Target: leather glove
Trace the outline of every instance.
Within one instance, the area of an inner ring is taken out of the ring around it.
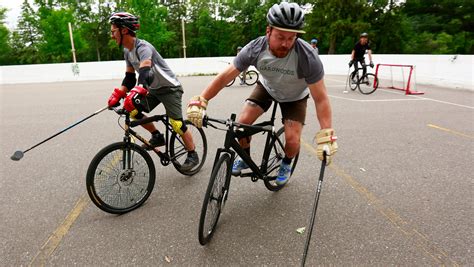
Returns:
[[[109,96],[108,102],[108,106],[111,107],[115,107],[120,105],[120,100],[126,96],[126,92],[121,90],[118,88],[114,88],[114,90],[110,97]]]
[[[197,127],[200,128],[202,127],[202,121],[205,114],[205,111],[207,107],[208,102],[209,101],[204,98],[200,96],[195,96],[190,99],[190,100],[188,104],[187,111],[187,119]]]
[[[352,60],[350,60],[348,64],[350,68],[353,64],[355,62]]]
[[[315,137],[317,144],[317,155],[320,160],[324,160],[324,152],[326,152],[326,165],[330,164],[332,160],[332,158],[337,151],[338,147],[336,140],[337,140],[334,129],[330,128],[320,130]]]
[[[135,99],[137,95],[141,95],[145,96],[148,94],[148,90],[140,86],[135,86],[129,93],[126,97],[124,103],[123,108],[129,112],[131,112],[136,109],[134,103],[134,99]]]
[[[369,65],[372,69],[374,66],[374,64],[371,60]]]

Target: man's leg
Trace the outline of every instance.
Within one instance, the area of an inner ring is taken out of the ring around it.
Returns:
[[[285,155],[280,166],[275,182],[279,185],[283,185],[287,183],[290,177],[291,173],[291,163],[295,156],[299,153],[300,147],[300,140],[305,119],[306,114],[307,102],[308,96],[302,99],[297,101],[285,103],[280,103],[283,119],[284,117],[285,141]]]
[[[273,101],[271,97],[262,85],[258,81],[255,88],[249,97],[245,102],[242,110],[239,115],[238,122],[246,124],[253,124],[271,105]],[[238,158],[234,161],[232,172],[233,175],[240,175],[242,169],[248,168],[248,166],[242,159]],[[239,143],[245,152],[250,156],[250,143],[251,137],[245,137],[240,139],[239,138]]]
[[[287,158],[293,159],[298,153],[300,149],[300,140],[302,132],[303,126],[301,122],[287,119],[289,120],[285,120],[284,124],[285,132],[285,154]]]
[[[247,124],[253,124],[264,112],[264,110],[258,105],[254,102],[250,100],[246,100],[244,104],[244,106],[239,116],[237,121],[240,123]],[[239,142],[243,149],[246,149],[250,147],[250,143],[251,137],[247,137],[239,140]]]
[[[148,113],[153,109],[161,102],[155,97],[151,95],[144,96],[138,95],[135,99],[133,99],[134,106],[136,110],[132,111],[133,119],[143,119],[148,117],[142,112]],[[162,146],[165,144],[164,136],[158,131],[153,122],[151,122],[146,124],[140,125],[145,129],[153,135],[149,141],[153,147]]]

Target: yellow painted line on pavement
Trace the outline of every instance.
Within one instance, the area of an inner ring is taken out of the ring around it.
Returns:
[[[33,259],[29,265],[30,266],[44,266],[47,262],[52,254],[59,245],[64,237],[68,232],[70,228],[76,220],[81,213],[87,206],[89,202],[86,194],[84,194],[77,202],[74,207],[64,220],[60,226],[56,229]]]
[[[441,127],[433,124],[428,124],[427,126],[431,128],[432,128],[448,132],[452,134],[462,136],[467,138],[474,139],[474,136],[469,135],[459,132],[446,128]]]
[[[373,207],[407,238],[411,240],[423,251],[441,265],[459,266],[456,262],[449,257],[446,252],[436,246],[434,242],[430,241],[427,237],[418,232],[415,228],[406,221],[395,211],[384,204],[383,201],[360,183],[353,177],[342,170],[333,163],[328,167],[332,170],[362,196],[364,197],[369,204]],[[306,150],[317,156],[316,150],[308,143],[301,139],[301,142]]]

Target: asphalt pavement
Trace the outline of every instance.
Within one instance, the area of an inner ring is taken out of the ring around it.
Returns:
[[[29,152],[18,163],[9,159],[15,150],[24,150],[105,106],[113,87],[120,84],[120,80],[4,85],[0,87],[0,266],[34,265],[63,266],[131,265],[225,266],[229,265],[258,266],[299,266],[306,237],[295,230],[308,225],[320,167],[311,142],[318,127],[313,101],[309,99],[306,125],[303,132],[299,162],[289,184],[279,192],[269,192],[261,181],[254,183],[248,178],[232,178],[230,196],[213,238],[206,247],[198,243],[198,225],[200,212],[216,149],[223,145],[224,132],[209,128],[205,129],[208,140],[208,158],[202,170],[193,177],[182,176],[172,166],[162,167],[157,157],[153,156],[157,170],[156,185],[150,197],[141,208],[120,216],[105,213],[92,204],[86,193],[85,176],[89,163],[99,150],[109,144],[121,140],[123,132],[117,124],[117,114],[105,111]],[[307,266],[326,265],[376,265],[427,266],[452,265],[473,266],[474,222],[473,194],[474,152],[474,92],[418,85],[425,95],[409,96],[395,90],[377,90],[373,95],[362,95],[357,92],[342,93],[346,77],[328,75],[325,79],[333,110],[333,125],[338,136],[339,149],[332,164],[327,168],[307,262]],[[238,112],[253,87],[232,85],[209,102],[208,115],[223,119]],[[213,77],[180,77],[185,91],[183,103],[204,89]],[[262,153],[262,137],[256,135],[252,148],[254,159]],[[163,107],[159,106],[152,114],[164,113]]]

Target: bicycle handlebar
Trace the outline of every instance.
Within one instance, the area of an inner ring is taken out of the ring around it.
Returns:
[[[208,124],[212,126],[213,125],[208,122],[215,122],[226,125],[228,127],[226,128],[236,127],[241,128],[245,130],[256,131],[254,132],[267,131],[272,131],[274,126],[270,124],[266,124],[270,122],[264,122],[259,124],[253,125],[245,124],[236,122],[232,120],[232,116],[236,114],[232,114],[230,119],[225,120],[212,118],[205,116],[203,119],[203,126],[207,126]]]
[[[137,126],[156,121],[163,119],[166,116],[164,115],[156,115],[142,119],[131,121],[130,120],[129,127],[133,127],[132,128]],[[119,115],[129,115],[130,113],[124,109],[122,108],[110,108],[113,110]]]

